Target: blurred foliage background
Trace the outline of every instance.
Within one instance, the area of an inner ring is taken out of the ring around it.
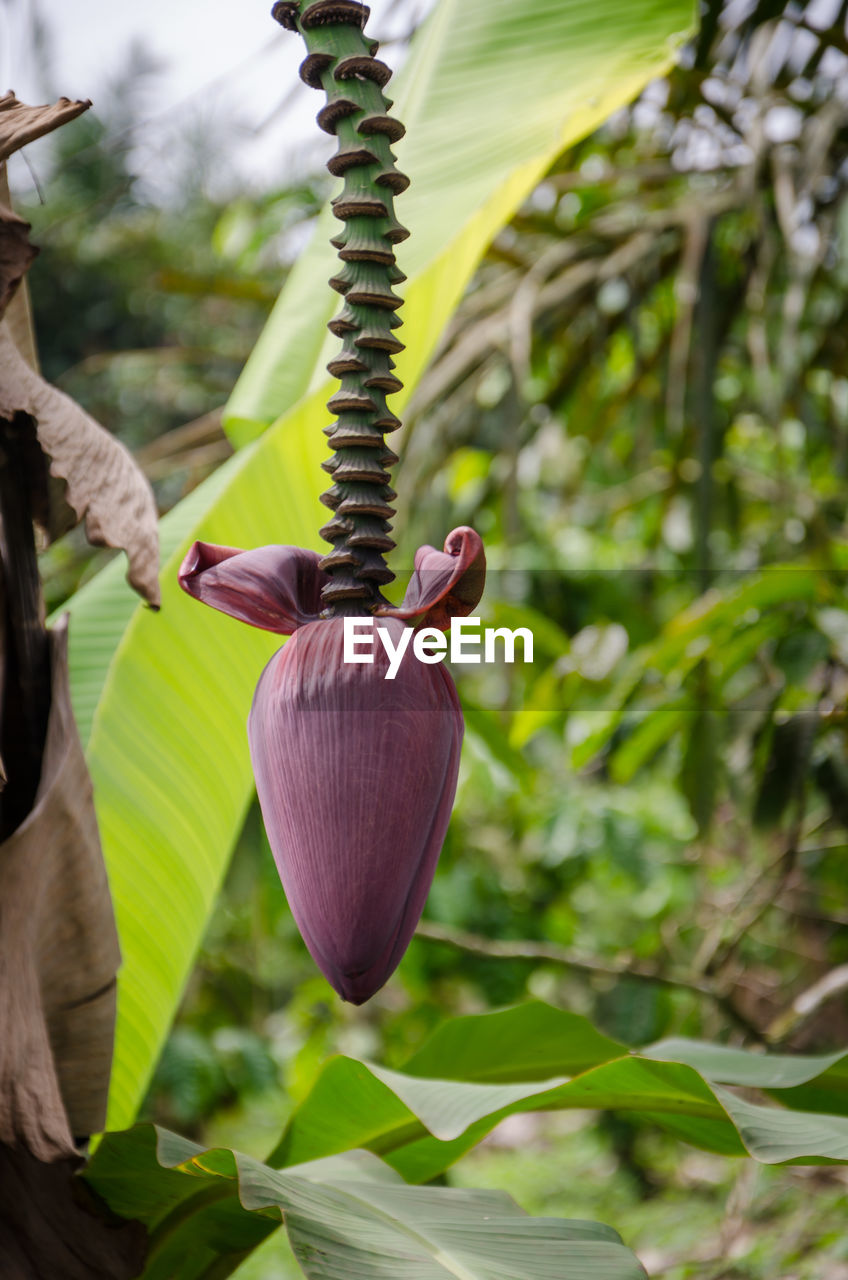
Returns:
[[[537,997],[582,1013],[631,1046],[675,1034],[804,1052],[848,1044],[848,765],[846,761],[848,386],[848,5],[832,1],[710,0],[699,35],[673,73],[560,160],[489,250],[408,411],[397,478],[402,554],[463,522],[480,530],[493,568],[485,621],[536,627],[536,661],[500,682],[460,675],[468,728],[458,803],[419,937],[389,985],[362,1010],[340,1004],[314,969],[287,910],[256,808],[251,811],[193,978],[146,1104],[147,1115],[204,1143],[223,1143],[264,1156],[325,1058],[337,1050],[399,1066],[443,1017]],[[11,174],[42,253],[30,276],[43,370],[136,451],[166,511],[230,454],[219,412],[329,186],[323,171],[287,185],[227,189],[221,178],[238,137],[193,127],[178,144],[169,196],[156,203],[133,166],[143,90],[157,68],[135,48],[97,112],[62,131],[37,176],[42,198],[20,172]],[[505,1187],[531,1212],[612,1220],[656,1277],[846,1279],[846,1173],[838,1168],[767,1169],[697,1153],[625,1116],[513,1117],[446,1176],[450,1184]],[[48,603],[55,608],[103,561],[72,536],[44,555]],[[277,1239],[241,1269],[244,1277],[291,1275]]]

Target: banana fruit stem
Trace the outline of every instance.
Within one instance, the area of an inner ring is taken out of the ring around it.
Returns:
[[[283,27],[301,33],[308,51],[299,73],[307,85],[325,91],[327,101],[317,116],[319,127],[338,138],[338,149],[326,166],[333,175],[344,179],[344,191],[332,202],[335,215],[344,225],[332,242],[343,265],[329,284],[345,298],[342,310],[328,326],[342,341],[342,349],[327,367],[342,384],[326,405],[336,419],[325,431],[334,455],[323,464],[334,484],[320,499],[334,514],[320,534],[333,548],[320,562],[331,577],[322,594],[326,616],[367,615],[384,600],[379,588],[395,578],[384,557],[395,545],[390,535],[393,512],[389,468],[398,460],[384,438],[402,424],[387,406],[387,396],[401,388],[392,357],[404,348],[395,333],[402,322],[396,313],[402,302],[392,288],[406,278],[396,265],[394,247],[410,234],[395,218],[393,201],[410,183],[397,169],[390,145],[404,135],[403,125],[388,114],[391,105],[382,92],[392,72],[376,55],[378,45],[363,34],[369,7],[354,0],[279,0],[271,14]]]

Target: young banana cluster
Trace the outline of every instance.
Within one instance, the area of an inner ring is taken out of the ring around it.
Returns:
[[[324,90],[328,100],[317,116],[320,127],[338,139],[338,150],[328,163],[329,172],[344,179],[344,190],[333,202],[334,213],[345,227],[332,241],[344,266],[329,282],[344,298],[344,307],[328,326],[342,341],[342,349],[327,367],[342,384],[326,405],[337,420],[325,430],[335,455],[322,465],[335,482],[320,500],[335,513],[320,534],[333,548],[320,562],[330,578],[322,593],[326,616],[366,615],[385,602],[379,588],[394,578],[383,557],[395,545],[390,535],[393,498],[388,469],[398,460],[384,438],[401,424],[388,407],[387,396],[401,388],[392,357],[404,348],[395,333],[402,322],[396,313],[402,302],[392,287],[405,279],[395,260],[394,246],[410,234],[395,218],[393,201],[410,183],[397,169],[390,145],[404,135],[403,125],[387,113],[392,105],[382,92],[391,70],[375,56],[378,46],[363,34],[370,9],[355,0],[280,0],[273,8],[274,19],[303,36],[309,53],[300,68],[301,78],[312,87]]]

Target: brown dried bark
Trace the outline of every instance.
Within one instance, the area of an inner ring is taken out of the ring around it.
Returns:
[[[117,935],[99,841],[91,786],[70,705],[67,674],[67,636],[64,624],[49,633],[52,674],[51,701],[41,779],[32,811],[0,848],[0,1142],[13,1146],[21,1142],[42,1161],[76,1153],[72,1135],[86,1135],[104,1128],[115,1005],[115,977],[120,959]]]
[[[30,244],[28,236],[29,224],[13,212],[4,196],[4,166],[0,164],[0,317],[4,313],[31,262],[37,253],[37,249]]]
[[[36,251],[28,244],[28,226],[11,211],[2,160],[16,148],[80,113],[89,104],[62,100],[53,107],[27,108],[10,95],[0,98],[0,660],[0,786],[0,1135],[0,1273],[4,1280],[129,1280],[142,1271],[147,1238],[140,1224],[116,1223],[75,1177],[84,1140],[104,1127],[114,1031],[119,947],[88,773],[73,717],[68,686],[66,624],[47,633],[33,537],[34,518],[54,538],[84,517],[90,541],[123,547],[130,558],[130,581],[152,604],[158,604],[156,509],[149,486],[125,449],[67,397],[39,378],[22,279]]]
[[[63,483],[57,488],[40,466],[26,468],[33,512],[51,541],[84,519],[87,537],[92,544],[122,548],[129,556],[129,583],[154,607],[159,605],[157,512],[151,488],[127,449],[68,397],[44,381],[35,369],[35,348],[19,295],[13,315],[3,317],[37,251],[28,241],[29,226],[11,210],[3,161],[20,147],[82,113],[91,103],[64,99],[50,106],[28,107],[9,94],[0,97],[0,337],[0,417],[13,420],[27,414],[34,422],[38,444],[49,462],[49,477]]]
[[[50,703],[39,783],[31,810],[0,847],[0,1272],[5,1280],[44,1280],[55,1275],[70,1280],[129,1280],[142,1272],[147,1238],[140,1224],[119,1223],[89,1197],[74,1173],[81,1162],[74,1139],[104,1128],[115,1014],[115,977],[120,957],[108,885],[99,842],[90,781],[71,710],[67,674],[67,631],[64,623],[47,635],[51,672]],[[12,644],[7,627],[5,660],[11,656]]]
[[[15,214],[12,207],[5,161],[0,163],[0,320],[6,320],[13,340],[28,364],[35,372],[39,371],[27,285],[24,275],[39,250],[27,240],[30,226]]]
[[[19,102],[12,91],[0,96],[0,317],[2,317],[25,272],[38,251],[28,240],[29,224],[15,214],[11,207],[5,171],[5,160],[17,150],[84,112],[91,104],[86,100],[72,101],[62,97],[56,104],[28,106]]]
[[[4,1280],[131,1280],[142,1273],[146,1251],[146,1229],[138,1222],[129,1223],[113,1217],[93,1198],[86,1184],[73,1173],[78,1159],[43,1165],[25,1151],[13,1151],[0,1146],[0,1272]]]
[[[129,560],[129,581],[155,608],[159,605],[157,512],[151,488],[127,449],[66,395],[52,386],[31,370],[16,347],[5,323],[0,324],[0,416],[12,420],[16,414],[27,414],[34,422],[39,445],[50,461],[51,474],[65,481],[65,499],[73,514],[69,524],[67,513],[34,494],[35,513],[47,509],[46,528],[49,538],[56,538],[83,517],[90,543],[124,548]]]

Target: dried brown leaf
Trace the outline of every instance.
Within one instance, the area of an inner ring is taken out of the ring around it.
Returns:
[[[16,345],[32,368],[37,368],[37,358],[24,274],[39,250],[28,240],[29,224],[15,214],[12,208],[5,163],[0,162],[0,320],[6,315]]]
[[[63,97],[53,104],[29,106],[18,101],[14,93],[10,91],[0,97],[0,161],[4,161],[13,153],[34,140],[51,132],[57,128],[80,115],[91,106],[90,100],[73,101]]]
[[[36,347],[27,279],[23,277],[2,318],[8,329],[17,348],[28,364],[36,373],[41,371]]]
[[[155,607],[159,606],[157,510],[150,486],[127,449],[66,395],[46,382],[29,367],[16,347],[5,323],[0,324],[0,416],[10,419],[23,412],[35,419],[39,445],[51,461],[50,472],[65,481],[67,502],[78,519],[85,519],[87,537],[93,544],[123,548],[129,557],[129,583]],[[68,525],[54,524],[47,530],[51,539],[66,531]]]
[[[30,244],[28,236],[30,225],[12,211],[5,165],[6,159],[20,148],[82,114],[91,105],[89,100],[72,101],[63,97],[54,104],[30,106],[20,103],[12,91],[0,96],[0,319],[4,313],[29,265],[38,252],[38,248]]]
[[[2,317],[31,262],[38,252],[35,246],[31,245],[28,238],[29,224],[14,213],[7,205],[0,202],[0,317]]]
[[[64,624],[50,633],[52,677],[51,702],[41,781],[31,813],[0,847],[0,1142],[11,1148],[24,1147],[43,1163],[74,1156],[73,1135],[87,1135],[104,1127],[115,1017],[115,979],[120,957],[108,883],[101,852],[90,782],[70,704],[67,673],[67,633]]]

